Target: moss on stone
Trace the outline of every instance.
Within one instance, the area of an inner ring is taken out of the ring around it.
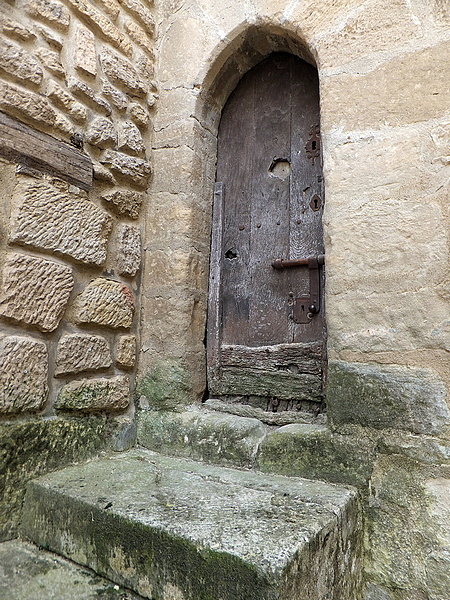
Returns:
[[[65,418],[55,417],[46,419],[36,419],[24,421],[12,421],[0,423],[0,540],[6,540],[16,536],[20,519],[20,512],[27,481],[50,471],[55,470],[72,462],[85,460],[110,447],[118,425],[114,420],[109,420],[105,417]]]
[[[137,383],[137,392],[138,396],[144,396],[153,410],[172,410],[188,404],[192,402],[192,398],[190,393],[189,376],[184,367],[180,361],[168,362],[155,362],[153,368],[146,373]]]

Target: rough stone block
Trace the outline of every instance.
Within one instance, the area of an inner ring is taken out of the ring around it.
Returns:
[[[146,187],[150,178],[152,171],[150,163],[145,160],[135,157],[129,156],[125,154],[111,150],[106,150],[100,160],[101,164],[106,164],[114,174],[133,183],[138,187]]]
[[[84,0],[67,0],[69,4],[83,16],[85,20],[99,32],[102,37],[103,37],[119,50],[128,56],[132,56],[132,49],[131,45],[128,41],[112,22],[99,11],[90,4]]]
[[[150,118],[149,112],[137,103],[132,103],[129,111],[131,119],[135,122],[137,126],[143,129],[147,128],[149,124]]]
[[[43,72],[36,58],[21,48],[17,44],[10,42],[4,38],[0,38],[0,70],[15,78],[23,81],[29,84],[39,85],[42,81],[43,77]]]
[[[138,414],[138,443],[148,449],[170,455],[187,457],[201,460],[214,464],[233,465],[241,467],[251,467],[254,463],[258,447],[266,434],[266,427],[257,419],[248,418],[193,409],[182,413],[155,411],[143,411]]]
[[[153,44],[147,32],[141,27],[131,19],[125,19],[125,31],[133,41],[153,59],[154,59]]]
[[[140,213],[140,209],[144,199],[144,195],[141,193],[129,190],[116,190],[116,191],[108,193],[102,195],[102,199],[110,204],[111,206],[118,214],[127,216],[133,219],[137,219]]]
[[[127,286],[118,282],[102,278],[97,278],[91,282],[75,300],[73,307],[73,314],[74,318],[77,323],[94,323],[114,328],[124,327],[129,329],[133,320],[135,304],[133,294]]]
[[[116,88],[111,85],[107,82],[103,82],[102,92],[120,112],[126,109],[128,105],[128,100],[125,94],[124,94]]]
[[[39,95],[16,87],[7,83],[0,81],[0,108],[12,116],[24,117],[39,125],[54,126],[56,119],[56,113],[49,104],[47,99],[43,98]]]
[[[119,275],[134,277],[140,268],[141,260],[141,243],[140,230],[138,227],[126,224],[122,224],[119,226],[118,237],[118,246],[117,267]]]
[[[122,7],[131,12],[142,24],[145,28],[148,34],[152,35],[154,34],[155,26],[154,20],[152,14],[140,0],[121,0]]]
[[[97,75],[97,58],[95,41],[95,37],[92,31],[83,26],[78,23],[75,33],[75,66],[76,68],[93,76]]]
[[[146,148],[139,130],[135,124],[129,121],[120,123],[118,139],[118,149],[131,154],[140,155],[145,153]]]
[[[53,30],[42,26],[37,26],[37,30],[39,34],[46,43],[60,51],[63,47],[63,38],[59,35]]]
[[[70,382],[62,387],[55,402],[55,409],[59,411],[68,412],[92,412],[119,411],[125,409],[129,404],[129,394],[130,394],[128,377],[123,376],[108,378],[87,379]]]
[[[68,87],[73,95],[81,99],[88,104],[92,105],[95,109],[104,113],[108,116],[111,114],[112,110],[111,105],[103,99],[98,97],[93,89],[83,82],[73,77],[70,77],[67,82]]]
[[[207,465],[162,456],[148,451],[132,450],[125,454],[73,467],[44,477],[29,485],[24,510],[23,533],[38,544],[83,564],[148,598],[171,600],[298,600],[356,600],[361,598],[361,521],[355,492],[335,485]]]
[[[97,147],[104,149],[104,148],[113,147],[117,144],[117,133],[113,124],[109,119],[98,117],[90,123],[90,124],[87,130],[85,138],[86,142]]]
[[[110,367],[112,363],[111,355],[109,345],[106,339],[102,336],[76,333],[65,335],[59,340],[57,347],[56,364],[55,374],[58,375],[78,373],[84,371],[93,371]]]
[[[450,411],[445,400],[446,395],[443,383],[430,370],[402,367],[332,361],[329,365],[327,385],[327,398],[328,414],[335,425],[350,423],[379,429],[396,428],[416,433],[432,435],[446,433],[450,425]]]
[[[129,369],[134,368],[136,360],[136,337],[133,335],[127,335],[123,336],[119,336],[117,340],[116,349],[116,362],[118,366],[124,369]]]
[[[66,7],[62,4],[54,0],[27,0],[25,6],[25,10],[27,14],[48,23],[56,28],[64,31],[68,29],[70,21],[70,14]]]
[[[101,54],[100,58],[102,67],[104,72],[107,77],[132,96],[140,97],[144,97],[148,91],[146,85],[130,62],[124,59],[117,54],[105,48]]]
[[[36,34],[32,30],[20,23],[16,21],[9,19],[3,19],[1,24],[2,30],[8,36],[19,40],[28,42],[36,39]]]
[[[0,414],[14,414],[26,412],[38,412],[44,407],[48,394],[47,378],[48,374],[48,356],[46,343],[24,336],[0,336]]]
[[[53,81],[50,81],[48,86],[47,95],[54,103],[65,111],[74,119],[79,122],[84,122],[87,117],[87,111],[85,106],[77,101],[59,85]]]
[[[331,432],[329,428],[325,426],[310,424],[291,424],[279,428],[269,434],[260,444],[257,461],[258,469],[265,472],[274,472],[285,475],[302,477],[306,476],[317,479],[353,485],[361,489],[367,486],[372,471],[372,467],[375,456],[373,441],[363,435],[340,435]]]
[[[73,287],[73,277],[71,268],[52,261],[16,253],[10,253],[5,260],[3,278],[3,293],[0,299],[0,315],[16,322],[35,326],[45,332],[53,331],[57,328],[66,306]]]
[[[68,256],[87,264],[103,265],[106,257],[108,238],[112,223],[111,217],[103,210],[79,195],[63,192],[43,181],[30,178],[25,178],[18,182],[14,191],[10,240],[16,243],[22,244]]]
[[[59,53],[43,48],[38,48],[36,51],[36,55],[47,70],[48,70],[56,76],[61,78],[65,76],[65,71],[59,57]]]

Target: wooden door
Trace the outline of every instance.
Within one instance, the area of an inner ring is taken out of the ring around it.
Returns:
[[[323,297],[323,251],[322,216],[324,199],[320,144],[318,78],[316,68],[291,54],[277,53],[271,55],[246,74],[230,97],[224,109],[219,129],[217,170],[214,206],[208,322],[208,383],[210,396],[241,401],[273,410],[317,408],[322,406],[325,329]]]

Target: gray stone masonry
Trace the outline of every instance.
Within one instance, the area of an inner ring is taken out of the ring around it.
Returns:
[[[352,489],[320,482],[218,467],[163,456],[144,450],[132,450],[115,457],[108,457],[45,476],[29,484],[24,510],[22,533],[37,544],[59,553],[153,600],[299,600],[359,600],[361,592],[361,520],[356,492]]]

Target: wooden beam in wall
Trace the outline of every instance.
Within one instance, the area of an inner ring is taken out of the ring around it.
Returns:
[[[38,131],[27,125],[0,112],[0,155],[8,159],[56,176],[85,190],[89,190],[92,185],[92,162],[89,156],[85,155],[74,147],[64,142],[58,140],[47,134]]]

